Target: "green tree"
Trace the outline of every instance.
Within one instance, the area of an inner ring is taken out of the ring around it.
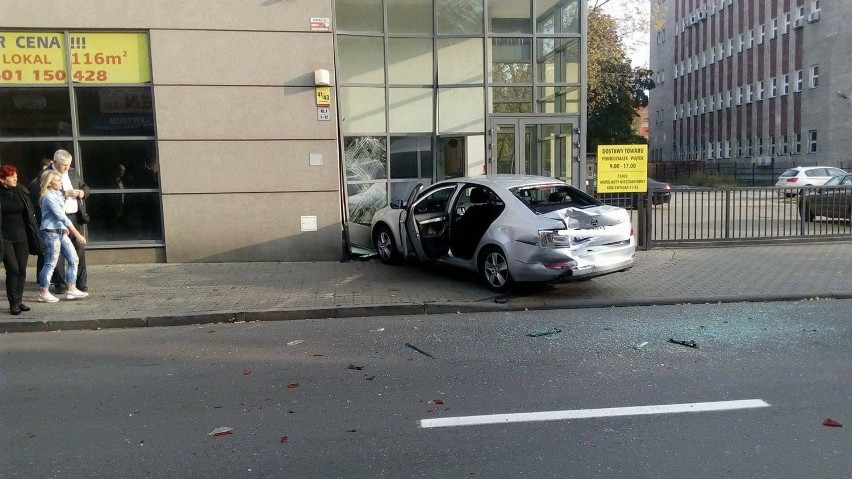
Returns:
[[[648,97],[646,91],[655,87],[651,71],[644,68],[632,68],[626,56],[619,36],[617,21],[611,17],[596,10],[590,10],[588,14],[588,113],[587,152],[596,153],[598,144],[646,143],[645,139],[635,133],[632,126],[634,118],[638,116],[638,109],[648,105]]]

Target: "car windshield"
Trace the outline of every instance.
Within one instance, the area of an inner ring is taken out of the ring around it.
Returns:
[[[604,204],[589,195],[571,186],[562,184],[551,184],[549,185],[542,185],[526,186],[511,188],[509,190],[535,213],[538,214],[546,213],[571,207],[580,208],[587,208]]]
[[[840,185],[841,181],[843,178],[843,176],[835,176],[830,179],[823,185],[828,186],[833,186]]]

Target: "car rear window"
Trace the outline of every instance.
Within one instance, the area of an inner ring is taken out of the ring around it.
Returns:
[[[799,171],[800,170],[794,169],[789,169],[782,173],[781,177],[794,177],[798,175]]]
[[[593,197],[569,185],[536,185],[533,186],[510,188],[511,192],[533,211],[538,214],[546,213],[570,207],[580,208],[584,208],[602,205],[602,203]]]

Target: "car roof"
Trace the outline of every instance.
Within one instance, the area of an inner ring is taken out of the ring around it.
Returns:
[[[434,185],[454,183],[470,183],[495,188],[508,189],[517,187],[555,184],[566,185],[564,181],[555,178],[539,176],[529,175],[495,174],[497,175],[488,175],[453,178],[435,183]]]

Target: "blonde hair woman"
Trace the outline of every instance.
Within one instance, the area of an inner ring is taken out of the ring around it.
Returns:
[[[44,173],[41,180],[40,189],[41,222],[40,233],[46,248],[44,265],[38,276],[38,282],[41,289],[37,298],[39,302],[56,302],[60,300],[48,291],[50,277],[57,264],[60,252],[66,261],[66,279],[68,287],[65,299],[72,300],[85,297],[89,294],[76,288],[76,278],[79,259],[69,236],[72,233],[79,244],[86,244],[86,239],[75,227],[65,214],[61,174],[55,171],[49,170]]]

